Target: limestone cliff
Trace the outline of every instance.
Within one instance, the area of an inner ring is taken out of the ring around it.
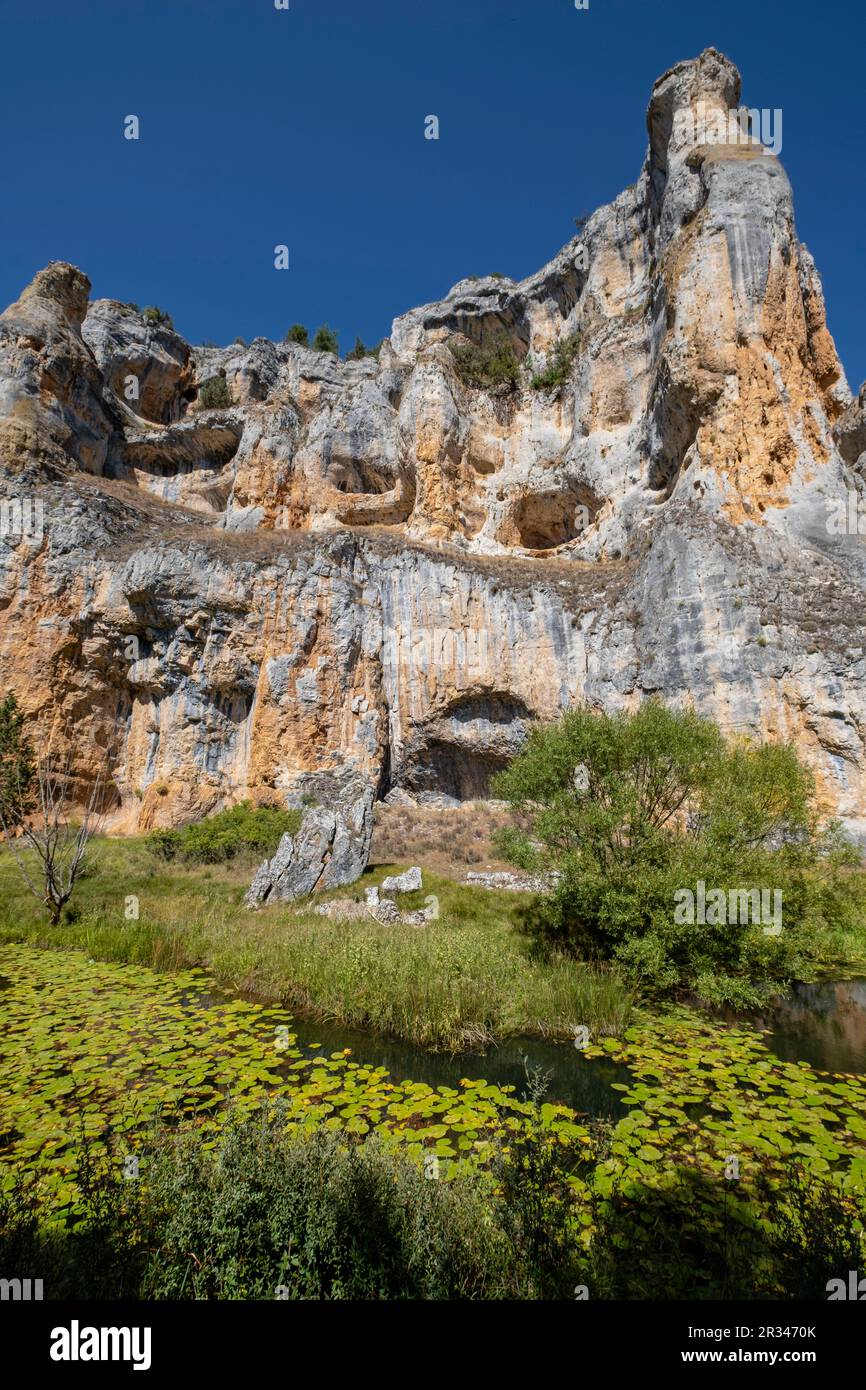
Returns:
[[[862,636],[866,557],[860,536],[832,521],[866,495],[866,413],[847,385],[827,328],[818,272],[795,232],[790,185],[778,159],[751,137],[707,140],[707,112],[726,116],[740,101],[740,77],[728,59],[711,49],[656,82],[648,111],[649,146],[637,183],[595,214],[551,263],[521,283],[498,277],[460,281],[444,299],[399,317],[377,357],[351,361],[265,338],[224,349],[190,347],[173,331],[112,300],[88,303],[89,281],[73,266],[53,262],[0,318],[0,489],[6,505],[0,539],[0,689],[13,688],[40,733],[74,719],[82,782],[107,742],[113,751],[113,825],[122,829],[177,822],[245,796],[295,798],[307,772],[362,772],[379,790],[463,799],[484,794],[489,774],[519,747],[526,725],[578,699],[629,707],[651,692],[699,707],[733,732],[795,739],[832,804],[851,822],[866,821],[866,668]],[[469,384],[454,348],[506,343],[518,365],[514,386]],[[232,401],[227,409],[199,409],[200,389],[221,376]],[[44,524],[27,528],[22,507],[39,503]],[[551,363],[566,364],[557,384],[542,385]]]

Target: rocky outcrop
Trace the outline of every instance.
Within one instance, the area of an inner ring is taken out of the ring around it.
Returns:
[[[179,335],[162,323],[148,321],[135,307],[111,300],[98,300],[89,305],[82,327],[82,338],[92,352],[108,392],[115,398],[126,403],[132,413],[147,421],[166,424],[179,418],[186,403],[195,397],[192,350]]]
[[[269,902],[289,902],[309,895],[317,889],[333,888],[353,883],[359,878],[368,862],[373,828],[373,789],[352,776],[342,779],[323,777],[306,779],[303,801],[314,800],[314,791],[324,799],[304,815],[300,829],[295,835],[284,834],[273,857],[262,864],[255,875],[246,898],[247,907],[259,907]]]
[[[442,299],[398,317],[377,358],[348,361],[283,342],[196,349],[113,300],[87,305],[88,281],[71,265],[50,265],[0,319],[0,488],[6,501],[34,497],[44,509],[44,530],[0,535],[0,686],[17,692],[35,731],[77,719],[76,753],[85,782],[106,743],[115,744],[113,826],[124,830],[187,820],[242,797],[290,800],[308,774],[355,774],[380,795],[464,800],[485,795],[490,777],[520,747],[528,725],[578,700],[631,708],[649,693],[699,707],[733,733],[796,740],[829,802],[854,825],[866,818],[866,680],[862,620],[866,573],[861,535],[837,518],[865,513],[863,398],[851,394],[827,329],[818,271],[796,234],[790,185],[778,159],[727,119],[740,99],[740,77],[725,56],[711,50],[660,77],[650,96],[647,155],[636,183],[591,218],[550,263],[521,283],[498,277],[461,281]],[[499,345],[512,353],[513,382],[490,382],[461,366],[460,349]],[[224,379],[230,407],[199,409],[203,382]]]

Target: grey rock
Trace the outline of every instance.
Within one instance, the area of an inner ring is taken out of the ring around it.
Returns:
[[[381,886],[383,892],[405,893],[420,890],[422,886],[422,875],[420,867],[414,866],[399,875],[384,877]]]
[[[397,905],[393,899],[384,898],[380,899],[375,911],[376,918],[381,922],[389,925],[401,922],[402,915]]]
[[[246,897],[247,907],[259,907],[270,901],[290,902],[309,895],[318,889],[328,889],[353,883],[360,877],[368,861],[372,829],[373,789],[356,776],[336,777],[323,774],[305,780],[308,796],[313,788],[327,803],[314,806],[305,812],[299,831],[294,835],[284,834],[274,856],[258,868]]]
[[[550,892],[556,885],[559,875],[554,872],[546,875],[519,874],[508,871],[494,871],[470,871],[466,873],[464,881],[470,885],[492,890],[517,892],[544,893]]]
[[[90,305],[82,326],[82,337],[93,353],[107,387],[118,400],[125,402],[132,413],[150,421],[166,424],[179,418],[184,404],[183,394],[193,383],[191,349],[179,335],[164,325],[151,324],[129,306],[113,300],[95,300]],[[135,379],[138,396],[130,397],[127,384],[130,377]]]

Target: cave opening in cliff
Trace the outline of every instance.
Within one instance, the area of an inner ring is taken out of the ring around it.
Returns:
[[[490,795],[490,782],[494,774],[507,766],[508,758],[486,751],[477,751],[458,744],[435,740],[427,748],[427,762],[422,775],[418,780],[425,783],[417,790],[461,802],[487,799]]]
[[[511,543],[532,550],[551,550],[576,539],[593,522],[602,502],[588,487],[526,494],[517,504],[512,516],[512,529]]]
[[[520,698],[503,692],[486,692],[460,698],[418,733],[410,750],[402,781],[407,789],[423,799],[445,798],[457,802],[490,798],[490,781],[495,773],[505,768],[523,745],[533,714]]]
[[[389,491],[394,485],[393,479],[383,475],[373,463],[360,459],[353,459],[332,467],[329,473],[329,482],[338,492],[346,494],[356,494],[379,495]]]

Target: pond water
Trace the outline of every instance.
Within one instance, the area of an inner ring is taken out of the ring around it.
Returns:
[[[526,1037],[507,1038],[483,1054],[466,1052],[455,1056],[430,1052],[405,1041],[294,1017],[291,1026],[300,1050],[314,1056],[311,1045],[319,1043],[324,1054],[350,1046],[354,1059],[365,1064],[385,1067],[394,1081],[421,1081],[433,1087],[458,1085],[461,1078],[484,1080],[497,1086],[512,1085],[518,1098],[524,1098],[527,1088],[526,1064],[530,1070],[540,1069],[548,1078],[545,1100],[567,1105],[580,1113],[617,1119],[628,1111],[611,1085],[616,1082],[630,1083],[632,1079],[628,1068],[600,1056],[588,1061],[573,1045]]]
[[[782,1060],[791,1062],[804,1061],[819,1070],[853,1073],[866,1073],[866,979],[794,985],[787,996],[778,999],[761,1011],[725,1016],[728,1021],[745,1021],[762,1030],[771,1030],[764,1035],[765,1046]]]

